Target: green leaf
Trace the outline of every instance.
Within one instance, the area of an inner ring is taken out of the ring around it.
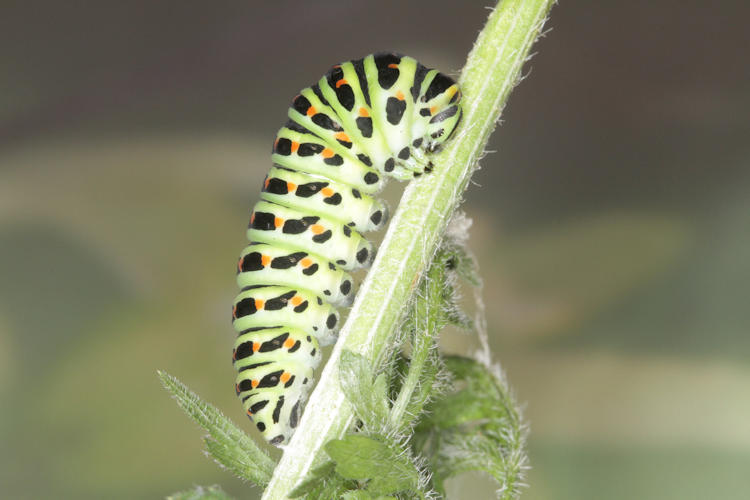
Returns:
[[[312,470],[305,479],[292,490],[287,496],[290,498],[299,498],[304,496],[306,500],[334,498],[338,495],[334,494],[343,484],[344,480],[335,473],[335,462],[329,460]]]
[[[445,356],[443,360],[448,373],[448,377],[459,389],[448,393],[437,399],[431,404],[429,413],[420,425],[424,427],[432,427],[444,429],[470,424],[474,422],[483,422],[483,425],[492,425],[505,422],[510,416],[513,409],[513,403],[506,391],[492,373],[482,364],[472,359],[455,356]]]
[[[354,490],[345,492],[342,496],[342,500],[374,500],[370,493],[365,490]]]
[[[354,409],[355,413],[369,431],[379,431],[387,420],[389,408],[388,403],[388,394],[387,379],[385,374],[380,374],[373,382],[373,374],[370,362],[364,357],[345,349],[342,353],[339,371],[340,382],[343,392]]]
[[[436,399],[430,406],[429,416],[422,421],[412,442],[415,451],[424,453],[430,462],[433,474],[432,481],[436,490],[443,491],[442,483],[448,478],[465,471],[482,471],[491,475],[500,485],[499,498],[510,500],[518,497],[527,461],[525,446],[525,430],[515,403],[503,381],[491,369],[472,359],[455,356],[449,356],[444,359],[448,375],[459,388]]]
[[[475,257],[464,244],[453,241],[445,242],[442,248],[445,256],[446,265],[448,269],[454,271],[473,286],[481,286],[482,283]]]
[[[329,441],[325,446],[325,450],[336,463],[336,472],[344,478],[359,481],[369,481],[367,489],[372,493],[378,495],[387,495],[407,490],[415,490],[419,488],[419,473],[415,466],[402,450],[392,448],[386,444],[375,439],[358,434],[349,434],[342,439]]]
[[[231,500],[231,497],[224,493],[219,486],[214,485],[206,488],[201,486],[197,486],[191,490],[170,495],[165,498],[168,500]]]
[[[274,463],[269,456],[256,445],[254,441],[238,428],[216,408],[198,397],[176,378],[162,371],[157,372],[164,386],[173,396],[179,405],[195,422],[210,434],[205,440],[208,451],[217,462],[241,478],[251,481],[257,485],[262,487],[268,484],[274,469]]]

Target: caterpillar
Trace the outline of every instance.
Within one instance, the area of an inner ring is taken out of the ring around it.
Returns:
[[[292,101],[286,124],[279,131],[272,146],[272,166],[263,183],[260,199],[253,209],[247,231],[248,245],[241,253],[237,266],[237,282],[241,290],[233,302],[232,323],[238,334],[233,351],[233,364],[238,373],[234,387],[246,412],[267,441],[278,447],[287,443],[296,428],[313,379],[313,371],[321,361],[320,347],[335,343],[340,317],[336,308],[351,305],[355,291],[350,271],[368,267],[374,258],[373,246],[360,234],[384,227],[388,217],[386,204],[374,197],[382,188],[387,177],[408,180],[431,170],[430,156],[452,135],[462,115],[458,85],[449,77],[406,56],[384,52],[333,66],[317,83],[301,91]]]

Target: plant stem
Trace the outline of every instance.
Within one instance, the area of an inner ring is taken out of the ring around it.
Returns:
[[[404,430],[411,422],[411,417],[404,421],[405,415],[411,405],[413,395],[420,385],[424,366],[428,359],[432,347],[434,347],[433,338],[428,334],[416,341],[412,353],[407,374],[398,396],[391,409],[389,418],[391,428],[398,430]],[[417,333],[416,336],[422,336],[422,333]]]
[[[412,350],[408,369],[399,393],[392,406],[389,417],[391,428],[398,431],[407,429],[424,404],[437,371],[435,368],[425,373],[425,366],[428,361],[433,348],[437,348],[435,341],[435,337],[442,326],[443,304],[443,292],[446,285],[445,276],[445,262],[435,265],[440,258],[436,258],[426,275],[422,279],[411,311],[407,314],[412,317],[408,324],[412,340]],[[419,389],[419,399],[414,401],[414,392]]]
[[[325,443],[344,434],[352,422],[353,414],[339,386],[339,360],[343,349],[348,349],[378,363],[394,335],[396,328],[420,275],[429,264],[447,222],[457,206],[511,91],[519,77],[520,70],[554,0],[504,0],[490,15],[469,56],[460,78],[464,116],[455,136],[441,153],[435,156],[433,172],[412,181],[406,189],[373,265],[364,281],[338,341],[305,410],[298,428],[286,449],[262,498],[266,500],[280,500],[308,474]]]

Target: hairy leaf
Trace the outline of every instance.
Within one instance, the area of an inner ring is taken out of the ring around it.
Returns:
[[[325,445],[325,449],[328,454],[336,463],[336,472],[344,478],[360,481],[368,481],[368,491],[377,495],[387,495],[407,490],[416,490],[419,486],[419,473],[415,466],[406,454],[401,450],[395,449],[380,441],[360,434],[350,434],[339,440],[333,440]]]
[[[445,243],[442,248],[445,255],[445,262],[449,269],[454,271],[460,276],[474,286],[481,286],[481,279],[476,261],[473,255],[463,243],[452,240]]]
[[[158,371],[159,376],[164,386],[173,396],[179,405],[195,422],[210,434],[205,440],[209,454],[220,464],[241,478],[251,481],[257,485],[264,486],[269,482],[274,469],[274,463],[269,456],[256,445],[254,441],[238,428],[215,407],[202,400],[176,378],[164,372]]]
[[[366,429],[373,431],[379,431],[387,420],[389,407],[387,382],[385,374],[381,374],[373,382],[373,374],[370,362],[364,356],[345,350],[342,354],[339,371],[341,387],[348,400],[352,405],[357,416],[363,423]]]
[[[293,489],[287,496],[290,498],[298,498],[303,497],[307,500],[327,500],[331,498],[336,498],[345,491],[354,487],[355,485],[338,475],[335,470],[335,462],[329,460],[314,469],[308,474],[307,478]]]
[[[431,402],[429,416],[422,421],[412,442],[414,449],[423,452],[427,457],[432,467],[434,488],[443,492],[442,484],[447,478],[466,471],[482,471],[491,475],[502,488],[498,491],[499,498],[508,500],[518,498],[527,462],[525,447],[525,429],[514,401],[503,381],[493,370],[472,359],[449,355],[445,360],[447,371],[457,389]]]

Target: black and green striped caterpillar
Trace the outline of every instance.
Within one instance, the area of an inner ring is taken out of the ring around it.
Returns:
[[[459,87],[451,78],[408,57],[385,52],[333,66],[316,84],[301,91],[294,99],[288,113],[289,121],[279,130],[272,149],[273,166],[264,181],[260,201],[254,206],[247,233],[250,244],[243,250],[238,263],[237,281],[242,290],[235,300],[232,315],[234,328],[239,332],[232,356],[237,370],[236,391],[247,413],[270,444],[283,445],[289,440],[298,422],[313,379],[313,371],[320,362],[320,347],[336,342],[339,316],[335,306],[350,305],[354,294],[353,278],[346,271],[368,267],[375,256],[372,246],[360,233],[380,229],[387,221],[386,205],[372,196],[382,189],[386,176],[402,180],[413,178],[432,169],[429,154],[437,150],[452,134],[462,116]]]

